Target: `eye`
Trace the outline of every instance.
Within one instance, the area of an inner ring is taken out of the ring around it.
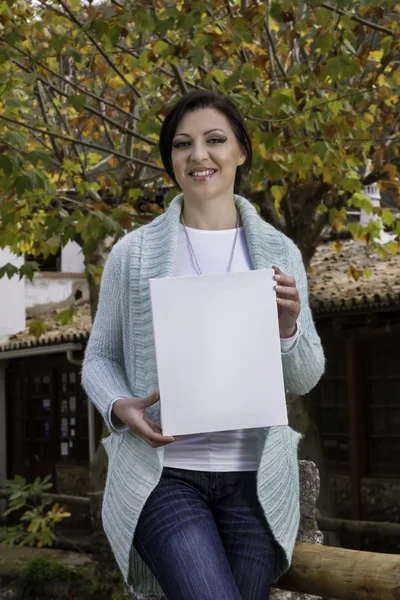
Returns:
[[[213,143],[213,144],[218,143],[222,143],[226,142],[226,138],[214,137],[216,138],[211,138],[208,140],[206,141]]]
[[[181,148],[186,146],[190,143],[187,141],[183,141],[181,142],[177,142],[173,143],[173,148]]]

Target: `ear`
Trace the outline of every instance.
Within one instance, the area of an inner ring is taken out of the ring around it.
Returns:
[[[239,166],[243,165],[246,160],[246,155],[243,153],[241,153],[239,158],[238,165]]]

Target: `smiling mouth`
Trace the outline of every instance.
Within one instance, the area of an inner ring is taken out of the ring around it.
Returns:
[[[188,174],[190,175],[190,176],[197,180],[209,180],[213,176],[216,171],[217,170],[211,169],[204,169],[202,170],[194,170]]]

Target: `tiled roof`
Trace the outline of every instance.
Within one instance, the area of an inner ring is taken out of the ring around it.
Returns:
[[[354,240],[346,240],[341,242],[342,247],[340,253],[336,251],[332,243],[324,243],[319,246],[311,262],[312,270],[309,274],[309,283],[310,301],[314,314],[337,312],[346,312],[368,310],[375,308],[394,306],[400,307],[400,252],[385,259],[372,252],[365,246],[357,244]],[[371,270],[370,278],[363,276],[356,281],[349,276],[349,269],[352,265],[359,271]]]
[[[383,307],[396,306],[400,308],[400,252],[385,259],[370,253],[366,247],[358,245],[352,240],[347,240],[342,243],[342,250],[338,253],[331,243],[324,243],[319,246],[311,262],[312,272],[309,273],[309,281],[310,303],[315,315],[342,312],[353,312]],[[91,328],[90,306],[87,304],[77,307],[73,323],[61,325],[56,321],[54,312],[40,317],[46,322],[47,332],[38,339],[29,334],[29,329],[10,337],[0,344],[0,353],[5,351],[72,342],[85,342],[88,338]],[[360,271],[371,270],[371,278],[361,277],[356,281],[348,276],[348,272],[351,265]]]
[[[74,317],[73,322],[66,325],[59,324],[56,319],[56,314],[54,311],[48,314],[42,315],[37,318],[45,322],[47,331],[37,339],[29,333],[29,323],[30,319],[27,319],[27,328],[23,331],[12,336],[9,336],[7,340],[0,343],[0,352],[22,349],[26,348],[73,342],[82,342],[87,340],[91,329],[91,321],[90,308],[89,303],[81,306],[76,307],[76,314]]]

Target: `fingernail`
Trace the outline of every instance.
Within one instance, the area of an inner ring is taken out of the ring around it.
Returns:
[[[282,278],[281,275],[278,274],[273,277],[277,280],[280,280]]]

